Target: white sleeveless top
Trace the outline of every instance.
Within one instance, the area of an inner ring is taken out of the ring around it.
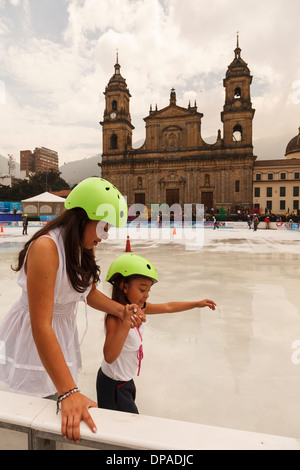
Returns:
[[[117,359],[113,363],[109,364],[103,359],[101,366],[102,372],[111,379],[119,381],[127,381],[132,380],[138,370],[138,376],[143,356],[142,341],[143,341],[142,337],[144,330],[144,322],[139,328],[130,329],[121,352]]]
[[[22,294],[20,298],[12,307],[0,325],[0,384],[9,390],[14,392],[36,396],[45,397],[56,393],[55,387],[42,364],[32,335],[27,292],[27,277],[25,271],[25,259],[22,267],[18,275],[18,283],[22,289]],[[54,293],[54,303],[52,325],[65,359],[75,383],[77,383],[77,373],[81,368],[81,358],[76,319],[78,303],[81,300],[85,301],[91,287],[87,289],[84,293],[80,293],[75,290],[69,280],[66,269],[65,253],[62,236],[62,227],[49,231],[49,235],[56,244],[59,258],[59,264],[57,272]]]

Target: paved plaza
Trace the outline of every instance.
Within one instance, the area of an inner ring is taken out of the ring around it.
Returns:
[[[153,286],[149,302],[159,302],[211,298],[218,304],[217,310],[199,309],[181,313],[148,317],[144,338],[144,356],[140,376],[136,378],[138,406],[141,414],[170,418],[199,423],[299,438],[300,342],[300,298],[299,291],[300,269],[300,232],[285,230],[259,230],[255,232],[245,229],[204,229],[201,243],[183,239],[181,232],[166,227],[163,239],[148,239],[148,231],[126,230],[118,237],[112,232],[109,240],[97,245],[96,254],[102,273],[101,290],[110,296],[110,287],[105,281],[106,272],[112,260],[124,252],[127,234],[130,238],[132,252],[150,259],[158,269],[159,283]],[[21,237],[21,228],[6,227],[0,241],[0,322],[21,291],[16,282],[17,275],[10,268],[24,242],[37,228],[29,227],[28,237]],[[79,377],[79,386],[86,395],[96,399],[95,379],[101,361],[104,338],[104,314],[88,308],[88,331],[82,345],[83,369]],[[78,315],[79,337],[83,334],[85,327],[84,305],[80,304]]]

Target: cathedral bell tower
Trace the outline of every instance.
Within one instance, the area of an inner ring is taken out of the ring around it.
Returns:
[[[221,115],[221,119],[223,123],[224,131],[224,147],[237,148],[241,148],[248,147],[253,148],[252,141],[252,123],[255,111],[252,107],[250,92],[250,86],[252,82],[252,77],[246,62],[241,57],[241,50],[239,46],[239,38],[237,35],[237,46],[234,51],[235,55],[234,59],[228,67],[223,84],[225,88],[225,103]]]
[[[100,122],[103,132],[103,156],[123,154],[128,150],[132,148],[132,131],[134,128],[131,123],[130,108],[130,100],[131,96],[125,80],[120,73],[120,66],[118,62],[118,53],[115,67],[115,73],[111,78],[104,92],[105,98],[105,107],[103,121]]]

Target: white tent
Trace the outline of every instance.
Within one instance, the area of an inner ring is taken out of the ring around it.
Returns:
[[[62,213],[64,209],[65,198],[57,196],[48,192],[45,192],[38,195],[21,201],[23,205],[23,213],[33,216],[48,215],[56,216]]]
[[[38,195],[21,201],[22,203],[39,202],[65,202],[65,198],[60,197],[55,195],[48,192],[45,192]]]

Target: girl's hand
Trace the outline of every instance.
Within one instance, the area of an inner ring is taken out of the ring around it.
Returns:
[[[215,310],[216,306],[216,303],[214,301],[207,299],[205,299],[201,301],[198,304],[198,308],[201,308],[208,307],[213,310]]]
[[[80,424],[81,420],[85,421],[92,431],[92,432],[96,433],[97,429],[95,424],[88,410],[89,408],[94,407],[98,407],[97,403],[96,403],[83,395],[81,393],[77,392],[62,400],[61,405],[62,421],[61,430],[64,437],[72,442],[80,442]]]
[[[146,316],[143,310],[142,310],[135,304],[125,305],[125,320],[129,315],[131,318],[131,328],[139,327],[144,322],[146,322]]]

